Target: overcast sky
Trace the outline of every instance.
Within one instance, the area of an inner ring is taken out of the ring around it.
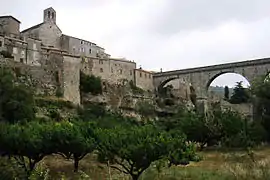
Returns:
[[[138,65],[145,69],[159,71],[161,67],[163,71],[170,70],[194,67],[266,57],[270,56],[270,0],[75,0],[0,0],[0,14],[5,15],[12,15],[22,21],[21,28],[22,30],[43,21],[43,9],[52,6],[57,12],[57,23],[63,33],[85,39],[95,42],[106,49],[108,53],[115,57],[124,57],[136,61]],[[222,81],[230,85],[234,84],[231,78],[227,78],[223,75]],[[240,79],[233,78],[235,82]]]

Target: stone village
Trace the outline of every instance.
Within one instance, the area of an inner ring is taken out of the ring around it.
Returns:
[[[0,16],[0,51],[8,51],[12,56],[13,60],[11,61],[3,58],[0,63],[18,68],[32,76],[41,94],[47,93],[54,94],[58,87],[62,88],[63,98],[76,104],[80,104],[81,101],[79,89],[80,81],[80,72],[90,75],[99,76],[103,80],[113,84],[122,83],[123,80],[132,81],[138,87],[146,91],[153,92],[165,85],[170,83],[181,88],[180,96],[184,96],[188,99],[191,85],[196,92],[198,101],[204,102],[208,95],[207,90],[213,80],[222,74],[231,72],[240,74],[250,82],[260,75],[268,75],[270,68],[270,58],[253,60],[194,68],[164,72],[155,72],[147,71],[137,67],[135,62],[130,60],[113,58],[105,52],[105,49],[92,42],[78,38],[63,34],[61,30],[57,25],[57,12],[51,7],[43,11],[43,22],[20,32],[20,21],[12,16]],[[249,107],[247,111],[251,111]]]
[[[10,63],[16,66],[22,66],[25,68],[20,68],[31,74],[32,77],[37,80],[40,85],[40,89],[55,89],[52,84],[59,83],[57,84],[63,88],[63,96],[65,99],[78,104],[80,103],[79,84],[79,75],[81,70],[88,75],[92,74],[106,80],[110,83],[116,83],[124,79],[135,82],[134,83],[139,87],[145,90],[153,91],[153,73],[136,67],[136,63],[125,59],[119,59],[113,58],[105,52],[105,49],[92,42],[63,34],[61,30],[57,25],[56,21],[57,13],[53,8],[44,9],[43,16],[43,22],[20,32],[20,21],[12,16],[0,16],[0,51],[6,51],[13,55],[14,62],[0,62],[3,63]],[[58,77],[55,79],[55,75]]]

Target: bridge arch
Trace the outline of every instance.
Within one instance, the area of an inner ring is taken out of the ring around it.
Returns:
[[[176,77],[171,77],[163,81],[158,85],[158,89],[159,89],[165,86],[167,83],[176,79],[179,79],[179,77],[175,76]]]
[[[212,82],[219,77],[226,74],[233,74],[240,75],[242,77],[250,84],[250,82],[249,78],[248,78],[244,75],[241,73],[234,71],[225,71],[217,73],[214,75],[208,80],[205,88],[206,92],[207,92]]]

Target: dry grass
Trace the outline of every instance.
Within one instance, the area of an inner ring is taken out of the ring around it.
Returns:
[[[181,166],[166,168],[159,172],[153,167],[149,168],[146,173],[144,173],[141,179],[144,180],[179,180],[183,179],[192,180],[216,180],[214,179],[223,180],[266,180],[270,179],[270,148],[261,148],[254,151],[254,156],[255,162],[252,161],[245,151],[224,152],[216,151],[208,151],[199,153],[203,156],[203,160],[197,163],[192,163],[185,167]],[[57,180],[61,179],[61,174],[65,174],[66,179],[74,180],[78,179],[77,175],[73,173],[73,162],[70,160],[65,160],[59,156],[50,156],[43,161],[50,170],[50,173],[53,179]],[[106,165],[96,162],[95,156],[89,155],[80,162],[80,169],[88,175],[90,180],[109,180],[109,171]],[[125,180],[129,178],[118,172],[111,169],[111,176],[112,180]]]

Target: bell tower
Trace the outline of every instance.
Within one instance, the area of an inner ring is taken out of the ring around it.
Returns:
[[[43,19],[44,23],[48,22],[56,24],[56,11],[51,7],[44,10],[44,21]]]

